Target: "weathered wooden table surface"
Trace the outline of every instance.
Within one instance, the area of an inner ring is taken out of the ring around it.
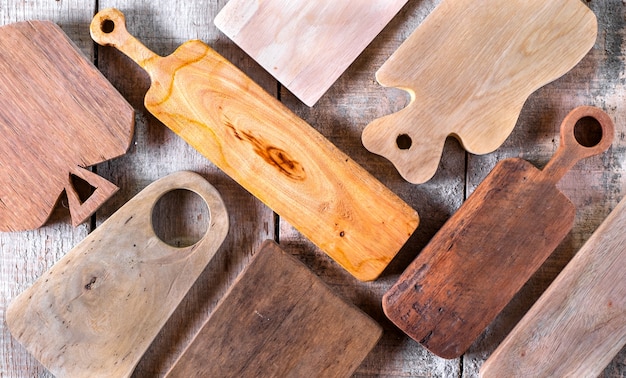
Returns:
[[[90,223],[72,229],[64,198],[46,227],[30,232],[0,233],[0,377],[48,376],[47,371],[12,338],[3,319],[8,303],[111,214],[152,181],[178,170],[193,170],[203,175],[220,191],[229,210],[231,230],[223,246],[156,339],[136,369],[135,376],[159,376],[172,364],[263,240],[274,239],[308,265],[324,281],[383,325],[385,331],[382,340],[354,374],[360,377],[468,377],[478,375],[478,368],[626,193],[626,178],[623,174],[626,157],[626,84],[624,69],[624,38],[626,31],[626,4],[617,0],[586,2],[599,18],[599,31],[596,46],[572,72],[536,92],[525,104],[517,126],[504,145],[494,153],[483,156],[467,155],[453,138],[446,143],[444,157],[434,178],[426,184],[414,185],[404,181],[389,162],[364,150],[360,140],[361,130],[373,119],[400,109],[406,104],[407,96],[401,91],[383,88],[375,82],[374,72],[440,1],[411,0],[313,108],[307,108],[216,29],[212,20],[227,0],[202,1],[62,0],[0,0],[0,24],[32,19],[47,19],[57,23],[137,110],[134,142],[126,156],[97,166],[97,173],[119,185],[121,189],[95,216]],[[167,55],[187,39],[201,39],[229,59],[419,211],[422,224],[379,280],[367,284],[357,281],[291,227],[146,112],[142,104],[149,83],[147,75],[115,49],[94,46],[87,29],[95,10],[114,6],[125,12],[129,30],[159,55]],[[617,135],[609,153],[580,162],[560,183],[561,190],[575,203],[578,213],[574,228],[562,244],[466,354],[455,360],[443,360],[433,355],[397,330],[382,314],[381,297],[408,264],[500,159],[519,156],[543,167],[557,148],[560,121],[573,107],[584,104],[600,106],[615,120]],[[185,243],[203,233],[208,212],[194,196],[174,195],[155,211],[165,220],[156,226],[166,240]],[[626,348],[606,367],[603,377],[626,377]]]

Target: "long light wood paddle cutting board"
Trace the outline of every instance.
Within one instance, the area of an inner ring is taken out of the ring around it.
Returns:
[[[606,366],[626,343],[626,200],[622,200],[534,305],[480,369],[481,377],[599,377]]]
[[[131,142],[134,124],[134,110],[98,70],[78,49],[57,25],[48,21],[28,21],[0,27],[0,183],[0,231],[17,231],[41,227],[50,216],[61,193],[66,191],[73,226],[80,224],[118,190],[116,186],[85,168],[125,153]],[[96,189],[87,199],[82,200],[74,187],[72,175],[82,179]]]
[[[187,41],[168,57],[157,56],[127,32],[123,14],[114,8],[97,13],[91,24],[91,35],[97,43],[116,47],[134,60],[149,73],[152,82],[145,98],[145,107],[160,120],[241,185],[275,211],[352,274],[362,280],[374,280],[388,264],[417,227],[418,217],[416,212],[360,166],[224,58],[200,41]]]
[[[216,308],[192,342],[179,358],[166,376],[171,377],[315,377],[349,377],[376,344],[382,333],[381,326],[357,308],[337,296],[314,274],[303,264],[285,252],[274,241],[266,241]]]
[[[155,182],[140,192],[59,261],[30,287],[12,301],[7,310],[6,319],[11,334],[53,374],[60,377],[128,377],[150,344],[222,243],[228,231],[228,217],[220,195],[206,180],[193,172],[178,172]],[[175,189],[185,189],[196,193],[207,203],[210,215],[210,223],[206,234],[194,245],[183,248],[172,247],[160,240],[152,228],[152,209],[161,196]]]
[[[366,1],[302,0],[230,0],[217,16],[214,21],[217,27],[254,59],[297,97],[309,106],[313,106],[320,98],[402,7],[408,0],[370,0]]]
[[[580,159],[598,154],[609,148],[613,139],[614,127],[608,115],[596,107],[578,107],[569,113],[561,125],[561,137],[559,150],[542,171],[523,159],[515,158],[501,161],[460,208],[444,225],[401,276],[398,281],[383,297],[383,308],[387,316],[401,329],[432,352],[444,358],[456,358],[465,352],[485,328],[507,304],[571,230],[575,215],[575,206],[555,187],[561,177]],[[578,143],[574,133],[597,128],[601,130],[602,136],[596,144],[588,147]]]
[[[411,95],[411,102],[405,109],[373,121],[363,130],[362,141],[367,149],[390,160],[407,181],[418,184],[428,181],[436,172],[446,137],[455,136],[470,153],[481,154],[492,152],[502,144],[514,127],[524,103],[530,94],[540,87],[560,77],[576,65],[591,48],[596,40],[597,24],[595,15],[579,0],[443,0],[438,6],[377,72],[376,76],[381,85],[405,89]]]

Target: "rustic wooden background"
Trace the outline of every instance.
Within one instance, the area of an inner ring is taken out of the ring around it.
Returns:
[[[402,91],[380,87],[373,76],[377,69],[440,1],[436,0],[411,0],[317,104],[308,109],[215,28],[212,21],[227,0],[135,0],[0,0],[0,24],[32,19],[48,19],[58,24],[136,109],[136,133],[127,155],[96,167],[98,173],[120,186],[120,190],[93,218],[91,223],[71,228],[66,199],[62,199],[48,224],[39,230],[16,233],[0,233],[0,377],[49,376],[45,369],[10,336],[3,318],[8,303],[98,225],[150,182],[178,170],[193,170],[203,175],[221,192],[230,214],[231,231],[222,247],[143,358],[134,374],[139,377],[161,375],[171,364],[264,239],[274,239],[308,265],[324,281],[383,325],[384,337],[355,373],[359,377],[475,377],[482,363],[626,193],[626,178],[622,174],[626,160],[626,81],[624,71],[626,5],[622,0],[585,1],[600,20],[596,46],[572,72],[536,92],[526,103],[514,132],[497,152],[483,156],[465,154],[457,141],[448,139],[437,175],[426,184],[413,185],[403,181],[389,162],[364,150],[360,141],[361,130],[373,119],[403,108],[408,98]],[[201,39],[224,55],[419,211],[422,224],[379,280],[369,283],[358,282],[303,237],[146,112],[142,104],[149,78],[132,62],[113,49],[94,46],[87,29],[95,10],[114,6],[125,12],[129,30],[159,55],[167,55],[187,39]],[[557,149],[560,120],[574,107],[583,104],[601,106],[615,119],[617,134],[612,147],[607,154],[580,162],[562,181],[559,188],[577,205],[578,213],[574,229],[556,251],[464,356],[455,360],[443,360],[428,352],[385,320],[380,303],[382,296],[412,259],[490,171],[498,160],[508,157],[522,157],[542,167]],[[169,220],[156,226],[168,241],[186,243],[202,234],[206,224],[206,208],[192,195],[172,195],[157,211],[157,215]],[[607,367],[602,377],[626,377],[626,347]]]

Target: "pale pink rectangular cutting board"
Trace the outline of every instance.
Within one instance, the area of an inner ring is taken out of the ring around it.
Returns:
[[[215,25],[278,80],[283,85],[308,106],[313,106],[347,68],[400,10],[408,0],[369,0],[365,1],[303,0],[230,0],[215,18]]]

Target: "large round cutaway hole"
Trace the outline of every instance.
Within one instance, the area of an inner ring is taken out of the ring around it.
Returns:
[[[176,189],[165,194],[158,200],[153,209],[151,218],[153,228],[155,233],[162,241],[171,246],[181,248],[190,246],[198,242],[207,232],[210,222],[210,213],[206,202],[197,194],[191,191],[184,189]]]
[[[410,136],[406,134],[399,134],[396,140],[396,144],[399,149],[404,150],[409,150],[412,145],[412,140]]]
[[[109,19],[106,19],[101,22],[101,31],[106,34],[112,33],[114,31],[115,27],[115,22]]]
[[[602,127],[598,120],[593,117],[588,116],[582,118],[577,121],[574,127],[574,136],[577,142],[581,145],[585,147],[593,147],[599,144],[602,139],[603,135]]]

